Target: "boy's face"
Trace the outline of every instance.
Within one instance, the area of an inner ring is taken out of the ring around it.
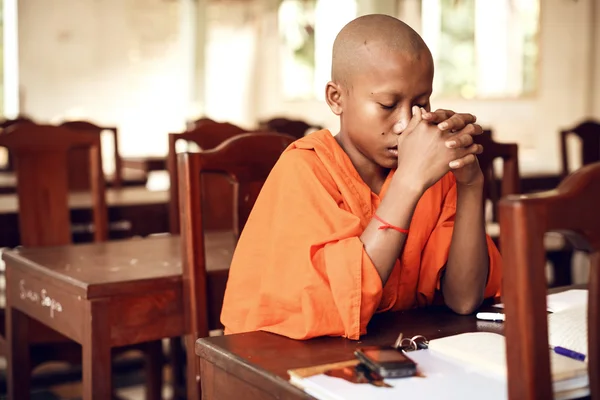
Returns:
[[[331,108],[341,117],[341,138],[351,158],[360,157],[353,162],[372,163],[385,168],[397,168],[397,136],[407,125],[412,116],[411,108],[415,105],[422,107],[429,111],[430,107],[429,101],[432,90],[433,68],[431,57],[426,51],[417,56],[391,50],[387,47],[370,44],[361,58],[361,67],[349,77],[344,87],[339,87],[338,109]]]

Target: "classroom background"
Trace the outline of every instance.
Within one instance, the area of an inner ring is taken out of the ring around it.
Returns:
[[[270,130],[300,137],[322,127],[337,133],[339,123],[324,101],[324,87],[330,76],[331,49],[336,33],[348,22],[361,14],[382,13],[400,18],[421,34],[432,51],[436,67],[431,109],[443,108],[475,114],[494,142],[517,144],[519,184],[522,194],[555,188],[564,177],[595,155],[600,162],[600,2],[596,0],[1,0],[0,112],[4,117],[3,130],[21,120],[55,126],[71,121],[87,121],[101,128],[102,166],[106,179],[110,240],[178,232],[176,207],[168,204],[176,199],[174,164],[169,164],[169,153],[199,148],[179,143],[171,150],[169,135],[195,129],[202,120],[236,125],[241,131]],[[9,151],[0,146],[0,248],[13,248],[22,244],[16,224],[17,182]],[[60,362],[36,368],[32,380],[32,399],[79,398],[81,370]],[[548,283],[586,284],[589,260],[586,254],[568,248],[562,239],[548,240]],[[118,397],[125,399],[144,398],[143,361],[136,351],[122,355],[114,369]],[[221,200],[222,183],[215,183],[214,218],[205,222],[217,231],[232,225],[231,204]],[[89,215],[81,212],[71,229],[76,243],[94,240]],[[492,167],[494,184],[501,193],[504,169],[500,159]],[[580,135],[568,134],[584,124],[597,137],[586,145]],[[488,209],[488,233],[499,236],[491,200]],[[6,363],[3,357],[0,372],[0,398],[6,391]],[[165,360],[165,383],[175,379]],[[164,394],[169,399],[177,391],[167,383]]]

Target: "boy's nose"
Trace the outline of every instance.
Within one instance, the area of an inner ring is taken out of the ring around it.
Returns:
[[[398,135],[402,133],[406,128],[408,125],[410,118],[411,117],[405,117],[403,116],[399,121],[394,124],[393,128],[393,132]]]
[[[407,128],[412,117],[412,111],[410,107],[406,110],[403,108],[401,112],[399,120],[393,125],[392,131],[397,135],[399,135]]]
[[[402,131],[406,128],[407,124],[404,120],[401,120],[394,124],[393,128],[393,132],[398,135],[402,133]]]

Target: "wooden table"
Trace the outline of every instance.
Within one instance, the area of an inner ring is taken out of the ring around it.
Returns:
[[[165,191],[150,191],[143,187],[126,187],[118,189],[106,189],[109,223],[109,238],[116,239],[137,236],[146,236],[153,233],[160,233],[169,231],[168,214],[169,193]],[[18,218],[18,199],[16,194],[10,195],[0,195],[0,247],[15,247],[20,244]],[[92,240],[92,235],[89,230],[92,219],[90,194],[84,193],[72,193],[69,197],[75,242],[88,242]]]
[[[168,236],[160,238],[141,239],[59,247],[27,248],[5,252],[2,256],[6,263],[8,358],[8,398],[25,400],[29,395],[28,340],[36,332],[27,332],[30,319],[38,321],[82,345],[84,399],[111,399],[111,348],[177,336],[185,335],[182,289],[181,244],[179,237]],[[208,277],[208,287],[218,293],[225,285],[235,243],[232,232],[214,232],[207,234],[206,246]],[[209,292],[211,318],[218,318],[222,302]]]
[[[127,169],[123,169],[122,174],[122,187],[137,186],[145,186],[147,179],[147,173],[139,170]],[[16,189],[17,183],[16,174],[13,172],[0,171],[0,194],[12,194],[16,193]],[[113,176],[107,176],[106,181],[107,187],[113,187]]]
[[[123,168],[128,168],[134,170],[142,171],[146,173],[153,171],[166,170],[167,168],[166,156],[148,156],[144,157],[122,157],[122,162]]]
[[[432,308],[398,312],[391,312],[375,315],[368,327],[368,334],[358,342],[340,338],[325,337],[304,341],[297,341],[273,334],[262,332],[256,332],[199,339],[196,344],[196,352],[200,360],[202,391],[202,398],[223,400],[232,399],[314,399],[300,389],[290,384],[287,370],[349,360],[354,359],[353,352],[360,345],[392,345],[401,331],[406,338],[421,334],[429,340],[467,332],[486,332],[503,333],[503,324],[477,320],[474,315],[460,316],[443,307]]]

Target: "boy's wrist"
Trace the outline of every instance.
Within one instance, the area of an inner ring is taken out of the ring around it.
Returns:
[[[483,192],[484,182],[484,180],[483,175],[479,180],[479,178],[471,182],[467,183],[463,183],[459,181],[456,182],[458,190],[467,191]]]
[[[416,179],[410,178],[400,174],[396,173],[390,185],[390,190],[396,191],[400,195],[404,197],[412,198],[417,202],[421,197],[426,189],[425,185]]]

